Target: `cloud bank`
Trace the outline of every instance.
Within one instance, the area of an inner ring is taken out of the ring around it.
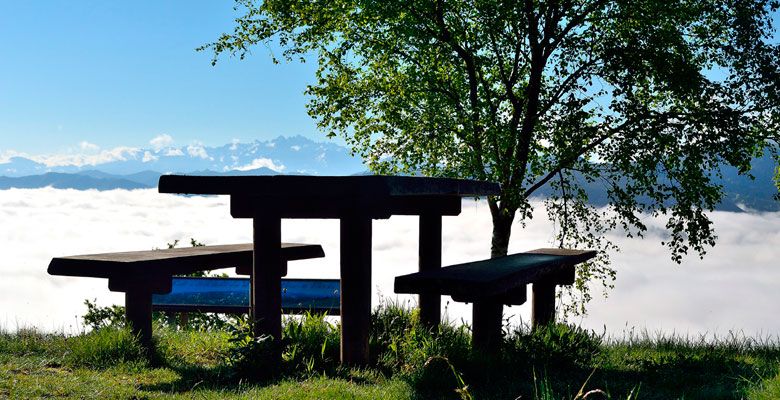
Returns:
[[[166,134],[160,134],[149,141],[149,143],[155,151],[159,151],[164,148],[170,146],[174,141],[170,135]]]
[[[13,150],[7,150],[0,154],[0,164],[7,163],[14,157],[23,157],[39,163],[43,164],[47,167],[68,166],[74,166],[78,167],[87,166],[92,166],[117,161],[125,161],[129,159],[135,159],[141,153],[141,149],[133,147],[122,146],[101,150],[99,146],[85,141],[79,142],[77,153],[74,148],[68,153],[62,153],[43,155],[32,155],[22,152],[17,152]]]
[[[250,163],[246,165],[232,168],[235,170],[243,171],[247,171],[256,169],[261,168],[267,168],[277,172],[282,172],[286,167],[282,164],[277,164],[272,160],[268,158],[256,158]]]
[[[4,253],[0,263],[0,326],[9,329],[32,325],[47,330],[77,331],[82,328],[77,317],[84,313],[83,299],[96,298],[99,304],[123,303],[123,294],[108,291],[106,280],[48,276],[45,268],[54,256],[151,249],[182,238],[184,243],[191,237],[208,244],[251,242],[252,228],[250,220],[230,218],[228,197],[188,197],[160,194],[153,190],[74,191],[45,188],[0,190],[0,238]],[[780,321],[773,317],[780,302],[780,271],[775,262],[780,252],[780,214],[740,214],[717,212],[712,214],[720,240],[703,261],[690,256],[679,266],[670,261],[666,249],[660,246],[663,223],[648,216],[644,221],[651,229],[644,240],[613,237],[623,250],[612,257],[619,274],[615,288],[606,300],[596,296],[587,317],[570,320],[583,326],[619,336],[630,327],[683,334],[721,334],[737,329],[751,335],[780,335]],[[393,277],[417,270],[417,218],[397,216],[373,223],[373,304],[389,299],[414,304],[414,296],[398,296],[393,293]],[[449,264],[489,257],[490,217],[485,203],[465,199],[461,216],[444,218],[443,263]],[[289,277],[339,277],[338,221],[330,220],[287,220],[283,222],[283,241],[322,243],[326,258],[289,263]],[[550,246],[553,234],[544,214],[540,210],[524,229],[517,224],[510,245],[510,253]],[[470,305],[443,300],[449,319],[470,321]],[[530,318],[529,304],[504,309],[515,323]]]

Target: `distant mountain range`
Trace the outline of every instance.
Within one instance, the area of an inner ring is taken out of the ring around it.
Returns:
[[[67,173],[74,174],[96,169],[108,174],[125,176],[150,171],[157,171],[161,173],[190,173],[194,171],[213,171],[217,173],[229,173],[233,171],[247,171],[265,168],[276,173],[297,174],[332,175],[353,174],[364,170],[363,161],[358,157],[352,157],[348,149],[335,143],[323,142],[316,142],[301,136],[281,137],[272,140],[243,143],[232,143],[217,147],[193,145],[152,149],[137,149],[123,153],[116,160],[95,165],[78,166],[72,165],[49,166],[23,157],[15,157],[0,166],[0,176],[19,177],[44,174],[48,172]]]
[[[316,142],[301,136],[289,137],[279,137],[273,140],[247,143],[233,143],[218,147],[192,146],[140,149],[123,155],[122,159],[96,165],[80,166],[71,165],[50,166],[22,157],[15,157],[0,166],[0,189],[49,187],[80,190],[93,189],[101,190],[155,188],[161,174],[176,173],[199,175],[258,175],[281,174],[341,175],[368,174],[361,158],[351,156],[348,149],[333,143]],[[738,175],[734,168],[724,168],[723,175],[718,181],[724,188],[725,198],[716,209],[726,211],[780,211],[780,203],[773,198],[778,193],[773,180],[776,165],[769,155],[752,161],[752,172],[754,180]],[[596,205],[606,205],[606,194],[602,188],[594,184],[584,184],[592,203]],[[541,197],[549,195],[549,186],[536,193]]]
[[[87,175],[50,172],[44,174],[21,177],[10,177],[0,176],[0,189],[17,188],[33,188],[52,187],[62,189],[78,189],[82,190],[89,189],[105,190],[118,189],[131,189],[148,188],[153,186],[147,184],[134,181],[118,176],[108,176],[104,178],[98,178]]]
[[[95,189],[100,190],[157,188],[159,177],[164,174],[154,171],[144,171],[137,173],[125,175],[110,174],[99,170],[88,170],[83,172],[69,173],[49,172],[39,175],[34,175],[19,177],[12,177],[0,176],[0,189],[19,188],[34,188],[51,187],[61,189],[75,189],[80,190]],[[225,176],[246,175],[265,175],[278,174],[278,172],[265,168],[261,168],[252,170],[219,172],[208,170],[185,172],[192,175],[221,175]]]
[[[724,196],[720,204],[716,205],[716,210],[736,212],[765,212],[780,211],[780,202],[774,198],[779,193],[773,179],[776,167],[775,161],[768,154],[751,161],[751,172],[754,179],[739,174],[734,167],[722,167],[722,177],[713,177],[714,181],[723,187]],[[588,182],[584,179],[578,179],[580,185],[584,187],[590,203],[599,206],[606,205],[608,198],[604,187],[595,182]],[[550,195],[552,189],[548,185],[541,188],[535,193],[536,197],[544,198]]]
[[[210,147],[195,145],[149,149],[141,149],[125,152],[116,160],[95,165],[65,165],[51,166],[23,157],[15,157],[0,165],[0,189],[14,188],[33,188],[46,187],[78,189],[96,189],[100,190],[150,188],[156,187],[160,175],[168,173],[178,173],[198,175],[257,175],[280,174],[347,175],[363,172],[365,168],[360,158],[352,157],[348,149],[333,143],[316,142],[301,136],[281,137],[272,140],[247,143],[233,143],[217,147]]]

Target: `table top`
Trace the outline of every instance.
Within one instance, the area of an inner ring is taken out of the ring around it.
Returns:
[[[398,176],[363,175],[355,176],[266,175],[262,176],[206,176],[184,175],[164,175],[160,177],[158,189],[160,193],[242,195],[257,196],[286,196],[290,197],[313,196],[432,196],[438,195],[466,197],[495,195],[499,193],[498,183],[462,179]]]
[[[162,175],[159,181],[159,193],[171,193],[213,195],[231,195],[231,215],[236,218],[252,218],[258,215],[276,215],[283,218],[342,218],[351,214],[376,219],[384,219],[394,215],[458,215],[461,211],[461,198],[495,195],[499,193],[499,185],[492,182],[445,178],[367,175],[355,176],[314,176],[292,175],[241,176]]]

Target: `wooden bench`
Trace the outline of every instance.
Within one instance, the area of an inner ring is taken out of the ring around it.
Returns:
[[[108,290],[125,293],[126,316],[131,328],[145,347],[151,348],[152,326],[151,322],[152,302],[152,294],[168,294],[172,288],[173,276],[223,268],[236,268],[236,273],[246,275],[251,273],[253,260],[253,244],[220,245],[141,251],[95,254],[52,258],[48,268],[48,274],[53,275],[104,278],[108,280]],[[324,257],[322,246],[309,244],[283,243],[281,251],[283,262],[281,276],[286,275],[286,265],[287,261]]]
[[[575,279],[575,265],[595,257],[598,252],[590,250],[539,249],[533,251],[413,273],[395,278],[395,293],[402,293],[450,295],[454,301],[473,303],[472,340],[475,348],[493,348],[500,342],[501,334],[503,305],[520,305],[526,302],[526,284],[533,284],[533,305],[532,318],[534,327],[552,322],[555,315],[555,285],[572,285]]]
[[[152,294],[152,310],[177,313],[201,312],[235,314],[244,314],[250,312],[250,278],[195,277],[172,277],[172,290],[166,294]],[[298,314],[308,312],[326,313],[328,315],[338,315],[340,309],[339,305],[340,297],[340,281],[336,279],[282,279],[282,311],[287,314]]]

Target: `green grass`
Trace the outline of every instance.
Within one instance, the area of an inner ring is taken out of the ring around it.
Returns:
[[[769,400],[780,399],[780,373],[772,378],[762,380],[760,383],[749,388],[747,398],[754,400]]]
[[[0,398],[154,398],[367,399],[502,399],[567,400],[582,399],[586,392],[599,389],[603,395],[591,395],[586,399],[746,399],[759,400],[780,398],[780,346],[774,340],[758,340],[737,335],[713,339],[650,335],[646,333],[614,339],[566,325],[556,325],[533,332],[525,329],[510,331],[500,351],[493,355],[471,352],[468,327],[443,326],[433,333],[421,328],[414,313],[390,303],[373,314],[370,347],[372,362],[366,369],[348,369],[338,364],[338,325],[315,315],[286,319],[283,331],[283,361],[280,369],[266,363],[262,356],[267,342],[251,340],[247,325],[233,324],[229,329],[179,330],[161,326],[155,330],[155,352],[149,362],[129,331],[110,326],[72,337],[56,334],[44,334],[28,329],[11,333],[0,331]]]

